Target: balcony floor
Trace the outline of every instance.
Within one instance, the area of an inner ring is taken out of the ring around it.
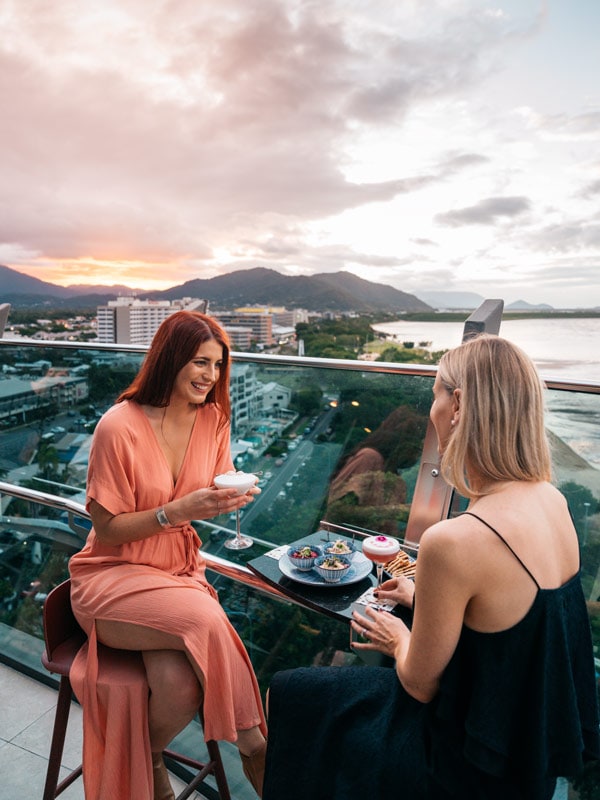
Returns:
[[[2,778],[1,797],[7,800],[18,800],[22,798],[42,798],[57,695],[55,690],[0,663],[0,774]],[[243,777],[236,748],[226,743],[221,745],[221,752],[232,796],[236,800],[256,800],[256,795]],[[81,762],[81,708],[73,702],[63,756],[64,776]],[[83,783],[79,778],[60,796],[66,800],[84,800]],[[171,775],[171,782],[176,795],[183,785],[176,776]],[[192,798],[203,798],[199,793],[193,793]]]
[[[0,774],[2,778],[1,797],[7,800],[17,800],[28,797],[38,798],[42,796],[57,695],[56,691],[22,674],[0,662]],[[235,747],[221,744],[221,752],[232,796],[236,800],[256,800],[256,796],[243,776]],[[80,762],[81,742],[81,708],[73,702],[63,756],[64,775]],[[66,800],[84,800],[83,783],[79,778],[60,796]],[[568,790],[566,781],[560,779],[553,800],[567,800]],[[176,795],[184,786],[175,775],[171,775],[171,782]],[[194,793],[191,800],[202,800],[202,795]]]

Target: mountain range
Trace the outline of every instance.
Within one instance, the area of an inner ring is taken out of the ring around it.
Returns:
[[[138,295],[141,299],[170,300],[192,297],[209,300],[212,308],[231,308],[239,306],[260,305],[284,306],[322,312],[326,311],[367,313],[376,312],[404,313],[432,310],[430,306],[415,296],[386,285],[364,280],[344,271],[306,276],[285,276],[271,269],[257,268],[237,271],[209,279],[194,279],[166,290],[149,292],[122,286],[88,286],[76,285],[64,287],[31,277],[0,264],[0,301],[11,303],[14,307],[67,308],[88,308],[104,304],[120,295]]]
[[[417,297],[429,305],[438,310],[446,310],[450,311],[467,310],[465,311],[476,309],[486,298],[479,294],[472,292],[446,291],[416,291]],[[522,300],[517,300],[505,306],[505,311],[552,311],[555,309],[551,305],[545,304],[531,304]]]

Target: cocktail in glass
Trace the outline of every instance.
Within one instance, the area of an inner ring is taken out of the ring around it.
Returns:
[[[362,543],[362,551],[364,555],[376,564],[377,586],[377,590],[382,585],[383,566],[397,555],[400,549],[400,544],[398,540],[393,538],[381,535],[367,537]]]
[[[222,489],[228,488],[235,489],[238,495],[244,494],[257,483],[257,476],[251,473],[240,472],[220,474],[214,478],[214,483],[217,488]],[[229,549],[237,550],[249,548],[253,545],[253,540],[249,537],[241,534],[240,521],[240,511],[238,507],[236,510],[236,533],[235,537],[228,539],[224,542],[224,546]]]

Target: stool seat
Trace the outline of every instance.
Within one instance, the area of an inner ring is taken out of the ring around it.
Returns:
[[[53,800],[82,775],[82,764],[73,770],[65,779],[59,782],[59,776],[70,709],[73,696],[73,688],[69,677],[72,664],[83,646],[87,644],[87,638],[73,614],[70,601],[70,581],[68,580],[51,590],[46,599],[43,612],[45,649],[42,655],[42,664],[50,672],[61,676],[44,791],[43,800]],[[140,671],[144,671],[140,652],[113,649],[98,643],[99,675],[99,694],[109,697],[112,688],[116,693],[130,686],[140,686]],[[203,762],[169,749],[162,752],[165,757],[194,769],[198,772],[178,796],[176,800],[185,800],[195,791],[201,791],[200,784],[209,775],[213,775],[216,783],[220,800],[230,800],[230,794],[217,742],[209,740],[206,744],[209,760]],[[199,713],[202,720],[202,709]]]

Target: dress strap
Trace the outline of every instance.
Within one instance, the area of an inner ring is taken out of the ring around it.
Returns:
[[[508,543],[498,531],[482,518],[472,512],[467,511],[462,514],[474,517],[491,530],[505,545],[513,555],[533,581],[538,589],[538,591],[541,587],[534,576],[512,547]]]

